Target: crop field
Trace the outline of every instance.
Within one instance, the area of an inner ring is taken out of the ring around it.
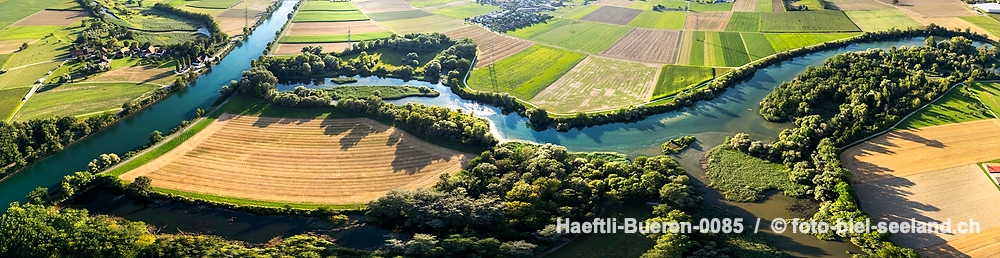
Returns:
[[[979,100],[972,97],[966,97],[961,92],[966,88],[958,88],[952,90],[939,100],[926,108],[904,120],[897,128],[904,129],[912,129],[945,124],[965,122],[993,118],[991,114],[987,113],[982,113],[973,107],[980,104]],[[983,99],[984,103],[990,101],[990,99]]]
[[[759,31],[760,19],[760,13],[752,12],[734,12],[728,24],[726,29],[727,31],[750,32],[755,32]]]
[[[707,169],[706,174],[710,181],[710,186],[723,192],[727,201],[752,202],[763,198],[763,192],[770,190],[779,190],[790,196],[797,196],[805,193],[804,187],[791,181],[786,171],[788,168],[782,164],[772,163],[737,151],[728,146],[720,145],[709,151],[707,155]]]
[[[662,5],[668,8],[680,8],[682,11],[684,7],[688,5],[687,1],[681,0],[648,0],[644,1],[635,1],[627,6],[630,8],[639,10],[650,11],[654,6],[658,5]]]
[[[430,6],[444,5],[455,0],[407,0],[406,2],[417,8],[422,8]]]
[[[1000,83],[992,82],[977,82],[971,87],[978,97],[987,108],[991,110],[998,115],[1000,115]]]
[[[30,89],[30,87],[23,87],[21,88],[16,88],[12,89],[0,90],[0,121],[4,121],[12,115],[20,104],[23,97]]]
[[[300,7],[299,11],[350,11],[359,10],[352,3],[348,1],[342,2],[318,1],[307,1]]]
[[[362,33],[382,32],[386,31],[376,23],[369,20],[367,21],[333,22],[320,22],[298,23],[291,23],[286,30],[284,36],[312,36],[348,34],[348,32],[361,34]]]
[[[848,10],[871,10],[886,9],[893,8],[889,5],[878,2],[878,0],[823,0],[830,9],[847,11]]]
[[[389,12],[396,12],[403,11],[414,10],[413,6],[403,0],[362,0],[360,1],[352,1],[359,9],[370,15],[374,13]]]
[[[458,152],[431,144],[405,132],[369,119],[358,118],[303,119],[224,115],[191,138],[159,158],[122,175],[122,179],[131,180],[139,176],[150,176],[154,187],[190,192],[253,200],[296,203],[331,204],[360,204],[375,199],[394,189],[411,190],[432,187],[442,173],[454,174],[460,171],[473,155]]]
[[[29,99],[15,116],[14,120],[23,121],[38,118],[56,116],[67,116],[85,114],[95,112],[119,109],[126,102],[161,87],[157,85],[129,83],[75,83],[70,84],[47,86],[41,88]]]
[[[825,1],[821,0],[790,0],[790,6],[796,7],[801,6],[805,7],[808,10],[822,10],[825,8],[823,2]]]
[[[27,17],[11,25],[14,26],[38,26],[42,25],[59,26],[69,26],[81,20],[86,17],[86,13],[79,11],[67,11],[43,10]]]
[[[561,18],[578,20],[600,8],[602,6],[594,5],[588,5],[584,6],[578,7],[569,6],[560,8],[551,13],[555,17],[561,17]],[[560,16],[556,14],[562,12]]]
[[[0,40],[8,40],[31,39],[37,39],[42,38],[64,28],[66,26],[11,26],[4,30],[0,32]]]
[[[12,55],[13,54],[0,54],[0,69],[2,69],[7,61]]]
[[[380,23],[387,28],[398,34],[418,33],[427,32],[438,32],[443,33],[449,31],[458,29],[469,26],[461,20],[438,15],[434,15],[424,17],[411,19],[395,20]]]
[[[587,55],[560,49],[538,45],[534,45],[527,49],[510,57],[498,61],[494,63],[499,91],[506,92],[523,100],[527,100],[533,98],[541,91],[553,83],[584,59]],[[488,69],[479,68],[472,71],[468,85],[475,89],[483,91],[493,91]]]
[[[501,9],[497,6],[472,3],[467,4],[443,8],[432,11],[433,13],[437,14],[456,18],[463,19],[488,13],[499,10]]]
[[[81,5],[77,2],[73,0],[67,0],[62,3],[51,6],[50,6],[45,10],[67,11],[83,11],[83,9]]]
[[[482,67],[515,54],[531,46],[533,42],[505,35],[495,33],[478,26],[471,26],[464,28],[447,32],[446,35],[454,39],[459,39],[470,38],[477,44],[479,52],[476,67]]]
[[[706,32],[700,31],[689,31],[685,33],[685,37],[682,41],[681,54],[681,59],[676,63],[701,66],[705,64],[705,52]],[[682,58],[686,56],[686,59]]]
[[[114,18],[107,18],[109,22],[128,28],[140,29],[149,32],[189,31],[196,31],[200,25],[199,23],[171,14],[153,9],[141,12],[135,15],[127,16],[126,20],[122,20]]]
[[[801,11],[797,12],[761,13],[761,17],[760,32],[852,32],[861,30],[841,11],[812,11],[804,12]]]
[[[292,22],[328,22],[351,21],[357,21],[370,20],[365,14],[360,11],[355,10],[353,11],[299,11],[292,20]]]
[[[51,61],[63,56],[68,52],[68,45],[54,38],[50,37],[30,44],[28,48],[22,51],[19,51],[13,54],[6,64],[4,68],[8,69],[21,66],[48,61]]]
[[[637,16],[643,12],[640,10],[610,6],[603,6],[598,9],[582,17],[581,20],[621,25],[625,25],[632,21]]]
[[[916,250],[925,257],[995,257],[1000,256],[1000,228],[984,229],[981,233],[948,241],[944,243],[923,248]]]
[[[602,53],[602,55],[629,60],[667,64],[674,64],[677,60],[678,46],[683,35],[681,31],[641,29],[637,28],[632,30],[613,45]]]
[[[933,17],[946,17],[969,16],[977,15],[978,13],[969,9],[964,2],[960,1],[923,0],[900,0],[899,5],[902,8],[912,12],[917,16],[930,18]],[[890,3],[891,3],[891,0],[882,0]]]
[[[129,66],[121,67],[102,73],[87,80],[87,82],[121,82],[125,81],[130,82],[138,82],[155,84],[160,85],[168,85],[173,82],[173,76],[174,74],[172,65],[167,65],[162,67],[134,65],[136,66]]]
[[[868,11],[864,10],[858,11],[845,11],[845,14],[863,31],[884,31],[893,28],[902,29],[923,27],[923,25],[910,18],[898,10],[893,8],[894,9],[888,9],[872,10]]]
[[[692,13],[688,15],[685,24],[685,29],[688,30],[711,31],[722,31],[726,29],[732,15],[732,12],[713,12],[711,13]]]
[[[224,11],[215,16],[214,18],[219,25],[223,32],[230,36],[242,34],[243,33],[243,29],[247,23],[245,15],[249,17],[251,22],[262,14],[263,10],[246,9],[246,10],[236,9],[244,5],[240,4]]]
[[[574,22],[579,22],[574,20],[558,18],[554,18],[542,23],[536,24],[529,27],[522,28],[511,32],[507,32],[507,34],[524,39],[528,39],[570,24]]]
[[[600,53],[609,47],[620,39],[631,30],[631,28],[594,22],[575,21],[570,24],[557,30],[553,30],[536,36],[530,39],[539,42],[548,43],[572,49],[579,50],[595,54]]]
[[[36,39],[19,39],[17,40],[0,40],[0,54],[8,55],[18,51],[19,47],[24,43],[28,43],[30,44],[38,40]]]
[[[0,1],[0,10],[3,10],[3,15],[0,15],[0,31],[15,22],[42,10],[48,7],[57,5],[62,3],[66,0],[45,0],[23,1],[14,1],[9,0],[5,1]]]
[[[272,54],[277,55],[294,55],[301,54],[302,47],[311,46],[318,46],[322,47],[324,52],[340,52],[344,50],[350,46],[349,43],[343,42],[341,43],[320,43],[298,44],[278,44],[276,48],[272,52]]]
[[[775,54],[776,52],[769,42],[764,34],[758,33],[741,33],[750,58],[752,60],[756,60]]]
[[[644,11],[626,25],[630,26],[659,29],[663,29],[678,30],[683,28],[687,14],[684,12],[666,12]]]
[[[163,46],[168,45],[183,44],[183,43],[192,41],[200,37],[206,37],[202,34],[189,32],[161,32],[153,33],[137,32],[133,34],[133,38],[137,41],[143,43],[148,42],[153,45]]]
[[[858,33],[835,33],[817,34],[813,33],[809,34],[803,33],[782,33],[778,34],[764,34],[767,39],[771,44],[771,45],[776,52],[780,52],[803,47],[820,43],[830,41],[846,38],[858,35]]]
[[[732,11],[741,12],[755,12],[758,5],[758,1],[770,1],[768,0],[736,0],[733,6]]]
[[[430,16],[434,14],[432,14],[422,10],[408,10],[406,11],[385,12],[377,13],[368,13],[369,17],[373,20],[380,22],[384,22],[388,21],[399,20],[412,19]]]
[[[184,4],[191,7],[211,9],[227,9],[235,5],[242,0],[200,0],[187,2]]]
[[[706,34],[709,40],[706,47],[714,48],[713,52],[716,60],[715,66],[738,67],[750,62],[748,54],[740,33],[736,32],[720,32],[718,33],[710,32]],[[721,55],[721,63],[719,58]]]
[[[720,12],[731,11],[734,5],[733,3],[703,3],[691,2],[689,10],[693,12],[703,13],[710,12]]]
[[[652,95],[651,99],[657,99],[669,96],[680,92],[690,87],[715,77],[714,69],[707,67],[671,65],[664,65],[661,69],[659,77]]]
[[[994,19],[987,16],[968,16],[959,18],[973,24],[987,31],[989,34],[994,36],[994,38],[1000,37],[1000,22]]]
[[[600,58],[590,56],[579,63],[573,69],[562,76],[554,83],[537,94],[528,101],[549,111],[559,113],[570,113],[605,110],[640,104],[649,100],[654,87],[657,74],[657,67],[639,63]]]
[[[59,67],[60,62],[48,62],[24,67],[17,69],[11,69],[7,72],[0,75],[0,89],[6,89],[33,85],[38,83],[38,80],[46,76],[47,73]]]

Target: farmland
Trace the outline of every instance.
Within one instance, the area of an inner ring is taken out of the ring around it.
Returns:
[[[585,59],[551,85],[528,101],[549,111],[559,113],[570,113],[605,110],[632,105],[637,105],[648,101],[653,90],[657,73],[657,67],[638,63],[599,58],[592,56]]]
[[[531,46],[533,42],[495,33],[478,26],[469,26],[469,27],[451,31],[444,33],[451,38],[458,39],[470,38],[477,44],[479,53],[476,67],[481,67],[515,54]]]
[[[991,110],[998,115],[1000,115],[1000,100],[997,99],[1000,98],[1000,83],[988,82],[978,82],[973,84],[971,88],[975,92],[977,96],[987,108]]]
[[[749,55],[751,60],[756,60],[775,54],[776,52],[769,42],[764,34],[758,33],[741,33]]]
[[[10,89],[0,90],[0,121],[6,121],[13,113],[21,103],[22,98],[30,89],[30,87],[23,87],[21,88],[16,88]]]
[[[552,13],[555,17],[559,17],[567,19],[571,19],[578,20],[596,10],[602,6],[594,5],[589,5],[576,8],[561,8]],[[556,13],[561,11],[565,13],[561,15],[556,15]]]
[[[965,96],[960,92],[968,90],[965,87],[953,89],[945,95],[941,99],[903,121],[897,128],[906,129],[912,129],[938,125],[988,119],[993,117],[987,112],[979,110],[973,107],[980,105],[978,100],[972,97]],[[989,101],[988,99],[983,101]]]
[[[172,64],[158,66],[153,66],[133,65],[129,64],[128,66],[114,68],[113,70],[102,73],[87,80],[89,82],[121,82],[125,81],[132,82],[140,82],[161,85],[168,85],[174,81],[172,68]]]
[[[434,15],[422,10],[408,10],[406,11],[385,12],[377,13],[368,13],[368,15],[371,19],[376,21],[383,22],[397,20],[414,19]]]
[[[877,0],[824,0],[830,9],[847,11],[848,10],[874,10],[891,8],[889,5],[881,3]]]
[[[859,31],[859,29],[842,11],[811,11],[807,12],[791,12],[769,13],[761,13],[760,32],[850,32]]]
[[[582,17],[581,20],[613,24],[622,25],[629,24],[634,18],[642,13],[642,11],[633,9],[610,6],[603,6],[598,9]]]
[[[529,39],[536,36],[544,33],[550,31],[560,28],[574,22],[573,20],[557,18],[553,18],[543,23],[536,24],[529,27],[522,28],[508,33],[507,34],[520,38]]]
[[[5,40],[30,39],[38,39],[49,35],[55,32],[64,28],[64,26],[12,26],[0,32],[0,39]]]
[[[143,175],[152,178],[153,186],[173,190],[253,200],[294,203],[333,204],[352,204],[365,203],[383,195],[390,190],[426,188],[436,183],[441,173],[456,174],[472,156],[427,143],[405,132],[369,119],[351,118],[306,119],[224,115],[197,134],[161,157],[122,175],[127,181]]]
[[[302,4],[299,10],[300,12],[305,11],[352,11],[359,10],[350,2],[341,2],[319,1],[307,1]]]
[[[602,53],[604,55],[617,58],[646,62],[671,64],[676,62],[677,48],[680,42],[682,35],[681,31],[653,30],[636,28],[632,30],[613,45]]]
[[[413,6],[418,8],[422,8],[430,6],[434,6],[446,4],[453,1],[454,0],[409,0],[405,2],[407,2]]]
[[[471,3],[462,5],[438,9],[431,12],[437,14],[451,17],[459,19],[464,19],[469,17],[476,16],[496,11],[501,9],[496,6],[490,5],[486,5]]]
[[[764,34],[767,39],[775,51],[780,52],[803,47],[820,43],[849,37],[857,35],[857,33],[844,33],[812,34],[798,33],[794,34],[790,33],[783,33],[781,34]]]
[[[664,65],[661,69],[660,75],[655,87],[651,99],[657,99],[669,96],[680,92],[692,86],[708,80],[714,78],[715,74],[713,68],[694,66]]]
[[[686,16],[686,12],[666,12],[644,11],[626,25],[631,26],[647,28],[662,29],[678,30],[684,27]]]
[[[702,31],[695,31],[693,32],[685,32],[685,37],[682,44],[682,52],[681,56],[685,56],[684,50],[686,50],[687,62],[678,62],[679,63],[684,63],[692,65],[705,65],[705,51],[706,33]],[[683,47],[687,44],[687,48]],[[685,59],[680,60],[684,61]]]
[[[297,23],[293,23],[289,25],[284,35],[287,36],[314,36],[346,34],[350,31],[352,33],[361,33],[382,32],[386,31],[376,23],[371,21],[354,21],[350,22],[319,22]]]
[[[48,85],[39,89],[36,94],[29,99],[15,116],[15,120],[22,121],[36,118],[49,117],[60,115],[77,115],[109,110],[117,110],[126,102],[160,87],[156,85],[129,83],[73,83],[75,84]]]
[[[374,13],[391,12],[396,12],[414,10],[413,6],[407,3],[403,0],[363,0],[361,1],[352,1],[359,9],[370,15]]]
[[[714,12],[723,12],[732,10],[734,3],[707,3],[691,2],[690,7],[690,11],[695,12],[701,13]]]
[[[538,93],[553,83],[564,74],[568,72],[587,56],[577,53],[545,46],[535,45],[523,51],[512,56],[494,63],[499,91],[507,92],[516,97],[526,100],[535,97]],[[472,71],[468,85],[475,89],[483,91],[493,91],[488,70],[480,68]],[[548,58],[534,58],[538,56],[544,56]]]
[[[764,198],[763,193],[768,190],[779,190],[790,196],[798,196],[805,193],[804,187],[791,181],[786,171],[788,168],[781,164],[772,163],[743,153],[725,145],[720,145],[709,151],[707,155],[707,169],[706,174],[710,181],[710,186],[722,191],[728,201],[751,202]]]
[[[242,0],[201,0],[199,1],[194,1],[185,3],[185,5],[198,8],[215,9],[227,9],[233,6]]]
[[[439,32],[443,33],[449,31],[469,26],[461,20],[455,19],[448,17],[437,15],[431,15],[431,16],[409,19],[394,20],[383,22],[381,24],[392,31],[401,35],[410,33],[433,32]]]
[[[960,1],[921,0],[900,0],[900,8],[904,9],[910,12],[917,16],[929,18],[938,17],[947,17],[970,16],[977,15],[978,13],[968,8],[964,2]]]
[[[989,32],[989,34],[995,36],[993,38],[1000,37],[1000,22],[994,19],[987,16],[969,16],[965,17],[960,17],[961,19],[973,24]]]
[[[688,15],[685,24],[685,30],[722,31],[726,29],[732,15],[732,12],[715,12],[711,13],[693,13]]]
[[[0,18],[0,30],[12,24],[17,21],[29,16],[50,6],[54,6],[63,2],[66,0],[47,0],[25,1],[14,1],[8,0],[6,1],[0,1],[0,10],[3,10],[3,14]]]
[[[43,10],[27,17],[11,25],[14,26],[69,26],[81,20],[86,17],[86,13],[79,11],[67,11]]]
[[[769,1],[767,0],[736,0],[732,9],[733,11],[740,12],[753,12],[756,10],[759,1]]]
[[[681,0],[648,0],[646,1],[635,1],[631,4],[627,5],[628,8],[636,9],[641,10],[647,11],[652,9],[656,5],[662,5],[668,8],[678,8],[682,10],[688,4],[687,1]]]
[[[334,35],[320,35],[298,36],[285,36],[281,38],[280,43],[294,43],[298,44],[311,43],[332,43],[347,42],[350,36],[351,41],[355,42],[363,40],[367,40],[391,37],[393,32],[382,31],[384,32],[380,32],[358,33]]]
[[[760,17],[760,13],[750,12],[734,12],[732,16],[726,29],[728,31],[751,32],[755,32],[759,31]]]
[[[295,16],[291,22],[327,22],[350,21],[360,21],[369,19],[365,14],[360,11],[299,11]]]
[[[721,32],[717,33],[713,32],[709,32],[707,35],[706,48],[712,48],[713,50],[708,52],[713,53],[715,60],[715,66],[737,67],[750,62],[750,60],[740,34],[736,32]]]
[[[600,23],[580,21],[575,21],[557,30],[552,30],[531,38],[533,40],[538,42],[547,43],[595,54],[603,51],[612,45],[629,32],[630,28]]]
[[[903,29],[924,27],[922,25],[896,9],[879,9],[881,10],[861,11],[845,11],[846,15],[863,31],[884,31],[892,28]]]
[[[0,89],[6,89],[25,86],[29,86],[35,84],[50,71],[55,69],[60,66],[60,62],[49,62],[40,64],[28,66],[16,69],[9,69],[9,71],[0,75]]]

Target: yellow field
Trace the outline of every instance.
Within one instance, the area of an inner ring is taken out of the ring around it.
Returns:
[[[442,173],[458,173],[472,156],[428,143],[400,130],[365,118],[339,119],[297,119],[225,115],[198,134],[158,159],[122,175],[123,179],[130,181],[144,175],[152,178],[154,187],[254,200],[314,204],[351,204],[364,203],[382,196],[390,190],[428,188],[434,185]]]

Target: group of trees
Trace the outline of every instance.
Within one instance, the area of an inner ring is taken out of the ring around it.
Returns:
[[[82,137],[90,134],[109,125],[119,118],[115,114],[102,114],[82,120],[71,117],[58,117],[32,120],[24,122],[0,122],[0,168],[0,178],[4,177],[23,168],[30,163],[41,158],[62,150],[67,145]]]
[[[557,217],[579,220],[596,217],[603,203],[641,204],[650,201],[664,203],[657,209],[677,213],[700,202],[700,197],[695,194],[683,169],[671,158],[665,156],[639,157],[633,161],[569,153],[562,146],[508,143],[486,151],[471,161],[466,170],[454,176],[443,175],[441,180],[433,189],[413,192],[393,192],[368,204],[368,219],[374,224],[406,233],[452,238],[457,237],[488,239],[495,238],[512,244],[509,254],[524,251],[538,252],[565,239],[553,226]]]
[[[869,50],[838,55],[829,59],[821,66],[811,67],[791,81],[783,83],[761,101],[760,114],[770,121],[794,121],[795,127],[783,130],[774,142],[753,141],[747,134],[738,134],[727,141],[735,149],[753,156],[785,164],[789,168],[789,176],[792,181],[805,185],[816,200],[823,202],[819,211],[813,218],[826,221],[849,220],[862,221],[868,217],[859,209],[847,181],[851,172],[841,166],[838,147],[893,125],[902,117],[944,93],[950,85],[965,80],[997,78],[994,64],[999,61],[995,47],[974,48],[970,39],[959,36],[937,43],[933,37],[928,39],[924,46]],[[888,242],[888,235],[875,233],[865,234],[844,233],[839,237],[851,237],[852,241],[869,253],[891,253],[906,257],[917,256],[913,250],[898,247]],[[819,236],[830,239],[832,234]]]
[[[489,123],[485,120],[463,112],[459,109],[452,109],[444,107],[423,105],[410,103],[398,106],[384,102],[378,97],[371,97],[363,100],[351,99],[341,99],[337,104],[337,108],[358,113],[370,115],[379,118],[392,119],[395,125],[412,130],[419,134],[438,139],[444,139],[480,148],[491,148],[499,142],[490,132]]]

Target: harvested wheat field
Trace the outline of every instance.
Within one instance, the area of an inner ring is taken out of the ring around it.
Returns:
[[[451,31],[444,33],[449,37],[458,40],[466,38],[472,39],[478,46],[479,53],[476,67],[482,67],[515,54],[531,46],[533,42],[501,34],[495,33],[478,26],[470,26],[460,29]],[[491,47],[491,39],[492,41],[492,50]]]
[[[121,176],[130,181],[139,176],[149,176],[154,187],[231,197],[266,201],[319,204],[351,204],[364,203],[382,196],[390,190],[428,188],[434,185],[443,173],[456,174],[473,156],[428,143],[398,129],[364,118],[336,119],[298,119],[224,115],[201,132],[163,156]]]
[[[949,241],[941,244],[919,249],[918,251],[926,257],[995,257],[1000,256],[1000,227],[988,230],[983,230],[981,233]]]
[[[893,6],[882,3],[877,0],[825,0],[828,8],[836,10],[873,10],[882,9],[893,8]]]
[[[320,43],[298,44],[278,44],[271,54],[278,55],[292,55],[301,54],[302,47],[311,46],[319,46],[323,48],[323,52],[341,52],[350,46],[350,43],[344,42],[339,43]]]
[[[581,20],[598,22],[621,25],[625,25],[632,21],[637,16],[643,12],[640,10],[626,8],[611,6],[602,6],[596,10],[582,17]]]
[[[606,56],[636,61],[657,63],[664,64],[673,64],[677,61],[678,46],[683,35],[681,31],[646,29],[637,28],[632,30],[616,43],[601,54]]]
[[[900,10],[907,10],[908,15],[913,14],[911,17],[915,16],[924,17],[946,17],[969,16],[977,15],[978,13],[972,10],[965,4],[961,1],[953,0],[900,0],[898,5]],[[891,3],[892,0],[881,0],[885,3]]]
[[[237,35],[242,34],[243,28],[247,25],[252,25],[257,18],[263,13],[263,11],[253,10],[244,10],[228,9],[215,17],[215,19],[224,32],[228,35]],[[249,19],[246,19],[248,15]]]
[[[401,11],[416,10],[413,6],[403,0],[362,0],[358,1],[352,1],[359,9],[366,13],[373,13],[388,12]]]
[[[291,23],[286,31],[284,35],[289,36],[310,36],[333,35],[347,35],[349,30],[352,34],[387,31],[372,20],[367,20],[365,21],[328,22],[313,22]]]
[[[42,25],[55,26],[69,26],[87,16],[86,13],[79,11],[67,11],[43,10],[22,19],[11,25],[14,26],[38,26]]]
[[[732,15],[732,12],[711,12],[707,13],[690,13],[687,17],[684,28],[687,30],[716,31],[724,31],[728,24]]]
[[[659,66],[589,56],[560,78],[550,86],[545,88],[529,101],[552,112],[568,114],[578,112],[606,110],[644,103],[651,98],[656,83]]]
[[[168,85],[175,80],[171,76],[175,75],[172,68],[160,68],[140,66],[130,66],[128,67],[123,67],[102,73],[86,81],[91,82],[136,82],[149,83],[161,85]]]
[[[15,40],[0,40],[0,54],[10,54],[18,51],[21,45],[26,43],[31,45],[39,39],[17,39]]]
[[[755,12],[757,7],[758,1],[771,1],[769,0],[736,0],[732,9],[732,11],[747,12]]]

